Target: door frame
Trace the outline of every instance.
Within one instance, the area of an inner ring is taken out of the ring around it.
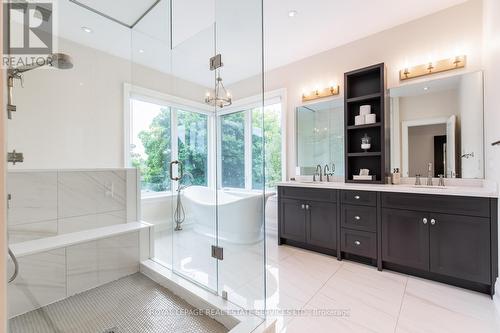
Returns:
[[[449,117],[437,117],[435,118],[430,118],[414,120],[407,121],[403,121],[401,126],[402,130],[402,166],[401,170],[403,177],[410,177],[409,172],[409,127],[416,127],[421,126],[442,124],[446,125]]]

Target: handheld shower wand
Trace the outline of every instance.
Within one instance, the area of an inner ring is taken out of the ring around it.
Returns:
[[[192,185],[194,181],[194,178],[191,173],[185,172],[179,181],[179,184],[177,190],[177,200],[174,215],[175,223],[176,221],[175,231],[179,231],[182,230],[182,224],[185,219],[185,211],[181,199],[181,192],[186,188]],[[189,184],[185,183],[187,177],[189,181]]]

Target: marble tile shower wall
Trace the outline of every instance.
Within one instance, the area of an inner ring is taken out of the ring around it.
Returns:
[[[139,232],[135,231],[123,234],[38,253],[18,258],[20,267],[18,276],[8,287],[7,297],[9,318],[31,311],[71,296],[118,279],[135,273],[139,271]],[[13,271],[13,264],[9,262],[9,277]]]
[[[43,171],[13,171],[8,173],[7,186],[10,197],[8,215],[8,229],[9,241],[12,244],[67,233],[85,230],[133,221],[137,221],[137,171],[133,169],[106,169],[104,170],[65,170]]]
[[[8,222],[9,242],[13,244],[68,233],[87,230],[121,223],[134,222],[138,220],[137,200],[138,196],[137,181],[137,171],[133,169],[14,171],[8,173],[7,186],[11,199],[9,203]],[[25,256],[18,258],[20,267],[19,276],[8,287],[8,310],[10,318],[139,271],[139,233],[135,231],[106,238],[95,240]],[[13,264],[9,261],[9,277],[13,271]]]

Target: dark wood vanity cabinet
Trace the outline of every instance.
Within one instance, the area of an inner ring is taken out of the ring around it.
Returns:
[[[382,228],[381,232],[382,244],[382,260],[384,261],[424,270],[429,269],[429,244],[428,225],[424,224],[424,219],[428,219],[427,214],[415,211],[391,209],[382,209]]]
[[[423,277],[490,294],[494,294],[494,285],[498,275],[497,212],[497,199],[423,194],[307,188],[280,186],[278,190],[279,211],[278,216],[279,243],[300,247],[337,256],[339,260],[343,257],[355,260],[366,258],[363,262],[376,264],[380,270],[385,268]]]
[[[305,229],[306,231],[306,216],[305,205],[301,200],[282,198],[280,205],[280,231],[281,237],[299,242],[305,242],[306,238]]]
[[[294,245],[317,250],[324,249],[322,252],[331,253],[337,249],[337,214],[336,191],[333,191],[334,197],[330,191],[326,192],[310,193],[307,188],[301,196],[300,192],[294,191],[298,188],[290,188],[279,191],[279,232],[280,244],[287,243]],[[311,201],[311,197],[318,199]]]
[[[382,256],[383,266],[405,272],[485,292],[492,293],[497,275],[497,232],[496,199],[457,197],[452,196],[382,193]]]
[[[336,204],[314,201],[306,203],[306,243],[315,246],[331,249],[336,249],[337,242],[336,241],[337,235],[336,228],[337,224],[336,217]]]
[[[491,249],[490,238],[490,222],[488,218],[443,214],[432,214],[429,225],[429,234],[430,271],[434,273],[455,277],[466,280],[487,284],[491,283],[490,253]]]

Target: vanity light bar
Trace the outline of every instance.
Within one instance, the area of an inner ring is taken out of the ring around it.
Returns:
[[[440,60],[436,62],[431,62],[427,64],[420,65],[400,70],[400,80],[405,80],[423,76],[442,72],[462,68],[464,68],[466,64],[466,55],[461,55],[453,58]]]
[[[335,85],[337,86],[332,86],[328,88],[326,88],[322,90],[315,90],[308,94],[304,93],[303,93],[302,97],[302,101],[304,102],[314,100],[331,96],[339,95],[340,91],[340,89],[339,85]]]

